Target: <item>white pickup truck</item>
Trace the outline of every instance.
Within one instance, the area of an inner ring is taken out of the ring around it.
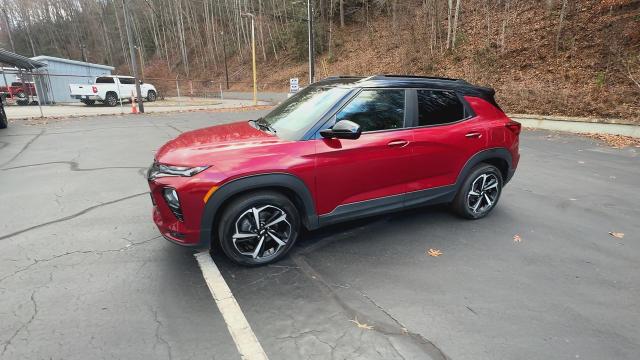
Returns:
[[[70,94],[72,98],[78,99],[86,105],[93,105],[97,101],[102,102],[108,106],[116,106],[120,99],[129,99],[136,94],[135,81],[134,77],[128,76],[117,76],[109,75],[97,77],[94,84],[70,84]],[[147,101],[151,102],[157,100],[157,90],[152,84],[141,83],[141,94]]]

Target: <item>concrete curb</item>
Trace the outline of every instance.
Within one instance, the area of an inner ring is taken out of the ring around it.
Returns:
[[[527,115],[513,114],[508,116],[519,122],[525,127],[540,129],[563,131],[577,133],[595,133],[628,136],[636,138],[640,138],[640,126],[636,125],[604,122],[598,122],[594,119],[586,119],[580,118],[558,117],[548,117],[533,115]]]

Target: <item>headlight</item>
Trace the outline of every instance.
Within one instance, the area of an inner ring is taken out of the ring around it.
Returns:
[[[160,164],[155,161],[149,170],[147,176],[150,181],[156,178],[173,176],[190,177],[195,175],[209,168],[209,166],[187,167],[175,166]]]

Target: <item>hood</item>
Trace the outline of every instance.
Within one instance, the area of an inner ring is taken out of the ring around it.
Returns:
[[[156,155],[156,160],[164,164],[182,166],[195,166],[212,165],[219,153],[229,150],[253,147],[285,142],[276,136],[257,129],[250,125],[248,121],[242,121],[233,123],[209,127],[187,132],[168,142],[159,149]]]

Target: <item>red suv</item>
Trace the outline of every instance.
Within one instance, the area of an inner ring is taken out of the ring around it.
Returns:
[[[386,75],[363,78],[329,78],[313,84],[287,100],[262,118],[200,129],[182,134],[159,149],[148,175],[153,205],[153,219],[166,239],[181,245],[208,248],[216,241],[231,260],[244,265],[266,264],[281,259],[295,243],[303,227],[310,230],[335,223],[406,208],[448,202],[458,214],[471,220],[485,217],[497,204],[503,187],[513,175],[519,160],[519,142],[520,124],[509,119],[494,101],[494,90],[472,85],[462,80],[442,78]]]

